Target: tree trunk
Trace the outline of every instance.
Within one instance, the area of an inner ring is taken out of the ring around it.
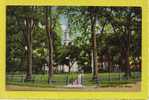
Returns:
[[[98,78],[98,74],[97,61],[97,54],[96,41],[96,34],[95,30],[96,20],[96,8],[91,8],[91,28],[92,40],[92,44],[93,58],[93,80],[96,80]]]
[[[27,39],[27,69],[26,80],[28,81],[32,80],[32,33],[34,25],[33,18],[28,16],[25,21],[26,21],[26,26],[25,24]]]
[[[125,75],[129,80],[129,78],[131,75],[130,66],[129,62],[130,48],[130,43],[131,31],[130,27],[131,27],[130,23],[131,19],[130,14],[128,14],[127,19],[126,33],[128,34],[126,34],[128,41],[127,39],[126,50],[126,55],[125,53],[126,57],[126,70]]]
[[[48,74],[48,83],[50,84],[51,83],[51,79],[53,72],[53,45],[52,32],[52,19],[51,12],[51,8],[50,6],[49,10],[47,6],[45,9],[45,14],[46,16],[45,21],[46,25],[46,29],[48,40],[48,48],[49,52],[48,50],[49,55],[49,59],[48,66],[49,69]],[[48,19],[48,11],[50,14],[50,24],[49,26]]]
[[[28,49],[27,53],[28,51],[27,55],[28,54],[27,58],[28,62],[28,66],[27,73],[26,80],[32,80],[32,44],[30,40],[27,42],[29,42]],[[30,36],[31,39],[31,34],[29,34]]]

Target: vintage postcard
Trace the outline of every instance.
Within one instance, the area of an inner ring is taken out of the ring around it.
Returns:
[[[44,0],[1,0],[0,7],[0,57],[1,55],[0,64],[0,98],[13,99],[34,99],[32,98],[40,99],[63,100],[104,100],[147,100],[148,94],[148,78],[149,54],[148,49],[149,45],[148,40],[149,36],[148,31],[149,24],[148,15],[148,0],[127,0],[123,1],[117,0],[113,1],[107,0]]]

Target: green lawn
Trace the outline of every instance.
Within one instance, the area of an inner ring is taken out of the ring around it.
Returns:
[[[22,75],[7,75],[7,78],[6,83],[9,84],[25,86],[43,87],[63,87],[67,84],[66,82],[67,76],[69,76],[69,78],[70,82],[76,79],[78,74],[76,73],[72,73],[68,75],[67,74],[54,74],[52,78],[53,81],[52,82],[49,86],[48,81],[48,76],[46,75],[38,74],[34,74],[33,77],[33,81],[27,82],[24,81],[24,76]],[[115,86],[123,84],[134,83],[139,80],[141,79],[138,77],[136,77],[136,73],[134,71],[132,74],[132,77],[128,80],[123,77],[124,73],[100,73],[99,76],[99,85],[102,86]],[[96,82],[94,81],[92,81],[92,74],[90,73],[86,74],[84,74],[83,83],[83,85],[88,86],[95,86],[96,84]]]

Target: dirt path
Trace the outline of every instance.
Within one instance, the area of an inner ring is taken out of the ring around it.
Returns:
[[[14,91],[12,90],[17,91],[91,91],[95,92],[93,91],[97,92],[100,91],[102,92],[107,91],[111,92],[109,91],[115,92],[120,91],[124,92],[127,91],[125,92],[132,91],[137,92],[141,91],[141,84],[142,83],[138,82],[135,84],[129,84],[121,86],[113,87],[102,87],[90,86],[83,88],[63,88],[65,87],[58,88],[47,88],[49,87],[45,88],[37,87],[21,86],[13,85],[8,85],[6,86],[6,90],[10,91]]]

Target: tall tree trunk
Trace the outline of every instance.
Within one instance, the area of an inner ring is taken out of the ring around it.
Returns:
[[[126,32],[127,38],[126,51],[126,55],[125,53],[126,57],[126,70],[125,74],[128,79],[131,75],[130,66],[129,62],[130,50],[130,44],[131,32],[131,28],[130,30],[131,24],[130,25],[131,19],[130,15],[131,17],[130,12],[127,17],[127,21]]]
[[[93,58],[93,80],[96,80],[98,78],[98,74],[97,61],[97,54],[96,41],[96,34],[95,30],[96,22],[96,8],[92,7],[94,8],[91,8],[90,12],[91,10],[91,28],[92,40],[92,44]]]
[[[51,81],[51,80],[53,72],[53,45],[52,32],[52,21],[51,10],[51,6],[50,8],[46,7],[45,10],[45,18],[46,16],[45,21],[46,25],[46,29],[48,40],[48,48],[49,52],[48,50],[49,55],[49,59],[48,66],[49,69],[48,74],[48,82],[50,85]],[[48,19],[48,14],[50,14],[50,24],[49,26]]]
[[[131,16],[130,18],[131,13],[129,11],[129,14],[127,16],[127,21],[126,19],[127,23],[125,26],[125,35],[123,40],[124,42],[124,47],[122,49],[121,54],[123,58],[122,65],[123,63],[124,73],[125,71],[124,78],[125,76],[128,80],[131,75],[130,66],[129,62],[130,50],[130,43],[131,29],[130,30],[131,24],[130,25],[131,20]]]
[[[127,48],[126,51],[127,49],[126,54],[126,61],[127,59],[126,64],[127,68],[126,72],[126,76],[129,78],[131,75],[130,66],[129,62],[130,48],[130,39],[131,31],[130,27],[131,27],[130,23],[131,17],[130,19],[130,15],[128,15],[128,20],[127,18],[128,23],[127,28],[127,36],[128,40],[127,44]]]
[[[29,16],[27,16],[25,20],[25,27],[26,31],[25,32],[27,33],[25,33],[27,36],[26,35],[27,39],[27,69],[26,80],[28,81],[32,80],[32,33],[34,26],[33,18]]]

